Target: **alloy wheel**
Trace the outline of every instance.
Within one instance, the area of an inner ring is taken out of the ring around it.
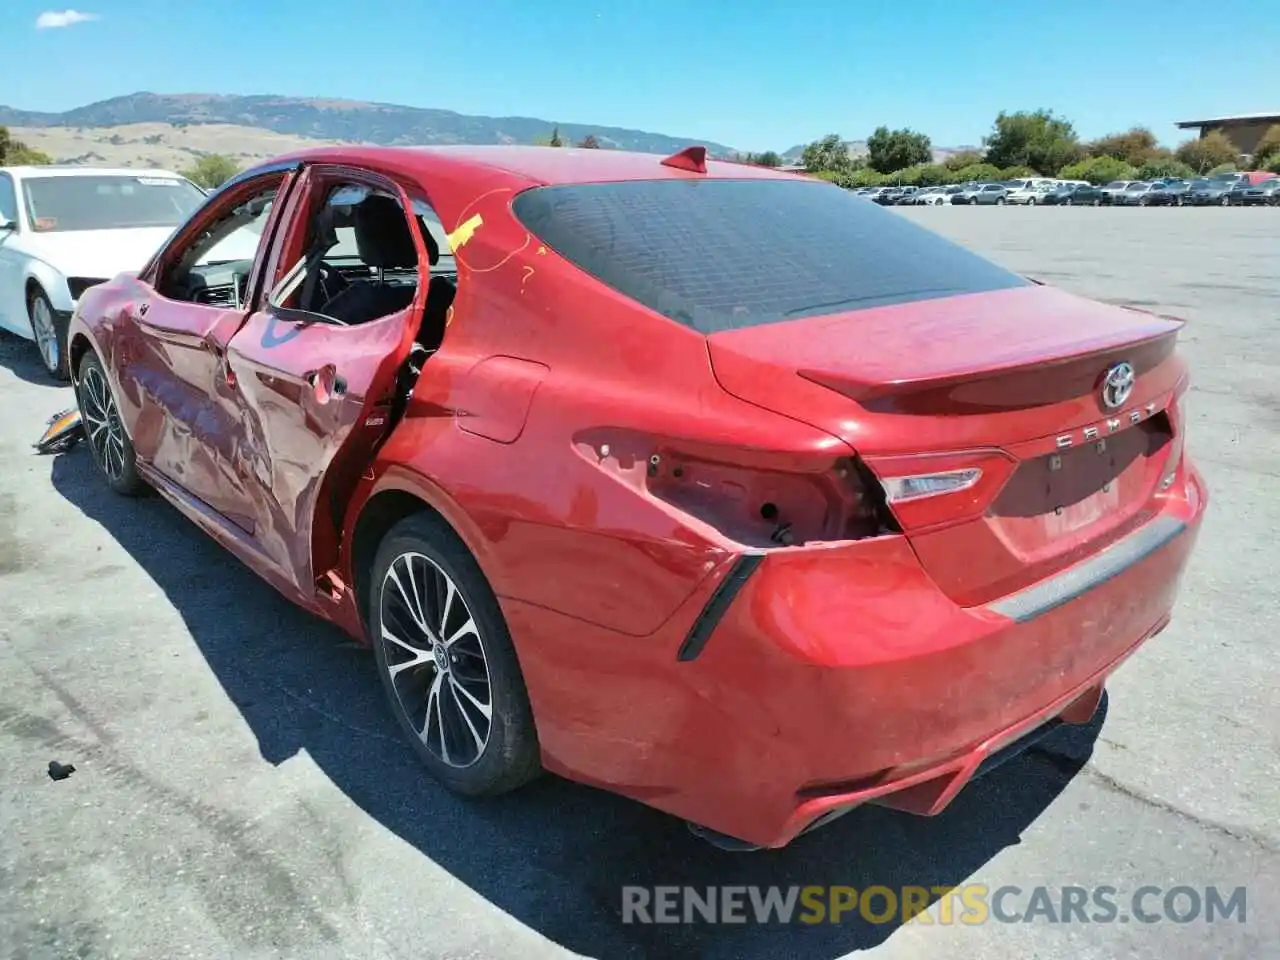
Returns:
[[[46,368],[51,371],[57,370],[59,365],[58,342],[52,310],[46,298],[42,295],[37,295],[32,299],[30,317],[36,344]]]
[[[380,589],[380,638],[391,683],[399,706],[429,753],[450,767],[465,768],[477,762],[484,753],[492,730],[493,697],[488,661],[476,619],[453,579],[435,561],[421,553],[405,552],[389,565]]]
[[[124,477],[126,452],[123,429],[114,399],[99,366],[93,365],[86,370],[80,384],[79,397],[84,426],[95,459],[99,467],[111,482],[119,482]]]

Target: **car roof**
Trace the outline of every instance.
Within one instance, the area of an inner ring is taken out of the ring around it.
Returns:
[[[33,165],[0,167],[0,170],[10,173],[20,178],[33,176],[48,177],[74,177],[89,176],[164,177],[181,178],[180,174],[168,170],[156,168],[113,168],[66,164],[67,165]]]
[[[706,174],[662,165],[663,155],[606,149],[508,145],[451,145],[418,147],[346,146],[315,148],[288,154],[253,169],[267,168],[283,162],[342,163],[380,167],[409,168],[425,176],[444,167],[457,176],[498,170],[534,186],[634,180],[676,179],[773,179],[810,181],[814,178],[740,162],[706,159]]]

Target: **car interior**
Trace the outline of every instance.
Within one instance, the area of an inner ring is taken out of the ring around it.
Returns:
[[[398,198],[362,185],[346,184],[333,187],[311,220],[302,259],[284,275],[268,299],[274,308],[305,313],[310,321],[346,326],[365,324],[408,308],[420,283],[417,252],[409,220]],[[251,241],[261,233],[276,193],[273,189],[248,199],[210,226],[164,274],[157,290],[169,299],[239,309],[244,306],[253,259],[219,259],[217,249],[237,231],[247,231]],[[413,218],[428,254],[430,273],[427,300],[416,342],[428,355],[440,346],[456,291],[456,266],[438,219],[425,203],[414,202]]]
[[[420,282],[417,253],[410,221],[398,198],[360,185],[341,185],[330,190],[325,202],[312,219],[302,260],[283,279],[270,299],[274,307],[301,311],[321,321],[349,327],[364,324],[406,309],[413,301]],[[426,204],[415,203],[413,221],[427,251],[430,268],[427,299],[416,342],[429,352],[439,348],[456,291],[456,268],[451,253],[442,253],[443,230]]]
[[[243,306],[254,258],[244,255],[256,246],[269,215],[276,193],[274,187],[246,200],[209,225],[164,272],[157,283],[157,291],[167,299],[237,309]],[[239,257],[229,258],[222,256],[224,252],[239,253]]]

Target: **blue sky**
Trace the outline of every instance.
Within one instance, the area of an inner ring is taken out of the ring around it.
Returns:
[[[60,110],[134,91],[260,93],[375,100],[485,114],[535,116],[555,121],[609,124],[713,140],[748,150],[783,149],[833,131],[860,140],[880,124],[907,125],[929,134],[937,147],[977,143],[1000,109],[1052,108],[1071,119],[1085,138],[1145,123],[1170,145],[1183,136],[1172,124],[1179,119],[1280,109],[1280,21],[1273,0],[1239,0],[1225,7],[1178,0],[1143,9],[1136,5],[1012,3],[981,0],[866,5],[835,0],[708,0],[674,3],[657,0],[422,0],[362,5],[346,0],[75,0],[92,19],[57,28],[36,29],[38,15],[67,9],[25,0],[7,0],[0,102],[25,109]]]

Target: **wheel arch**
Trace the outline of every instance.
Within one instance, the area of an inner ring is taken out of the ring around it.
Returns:
[[[32,296],[38,290],[44,293],[54,310],[68,312],[73,309],[70,291],[65,278],[56,268],[42,260],[28,259],[25,266],[23,284],[24,298],[28,304]]]
[[[373,479],[367,479],[352,499],[343,540],[348,546],[345,565],[361,624],[364,624],[370,587],[369,578],[379,544],[394,525],[407,516],[423,513],[438,517],[472,556],[496,595],[501,592],[495,579],[491,555],[484,547],[486,540],[464,510],[431,481],[402,467],[391,466]]]
[[[80,364],[86,353],[93,349],[93,345],[89,336],[81,331],[75,331],[68,345],[68,366],[73,382],[78,382]]]

